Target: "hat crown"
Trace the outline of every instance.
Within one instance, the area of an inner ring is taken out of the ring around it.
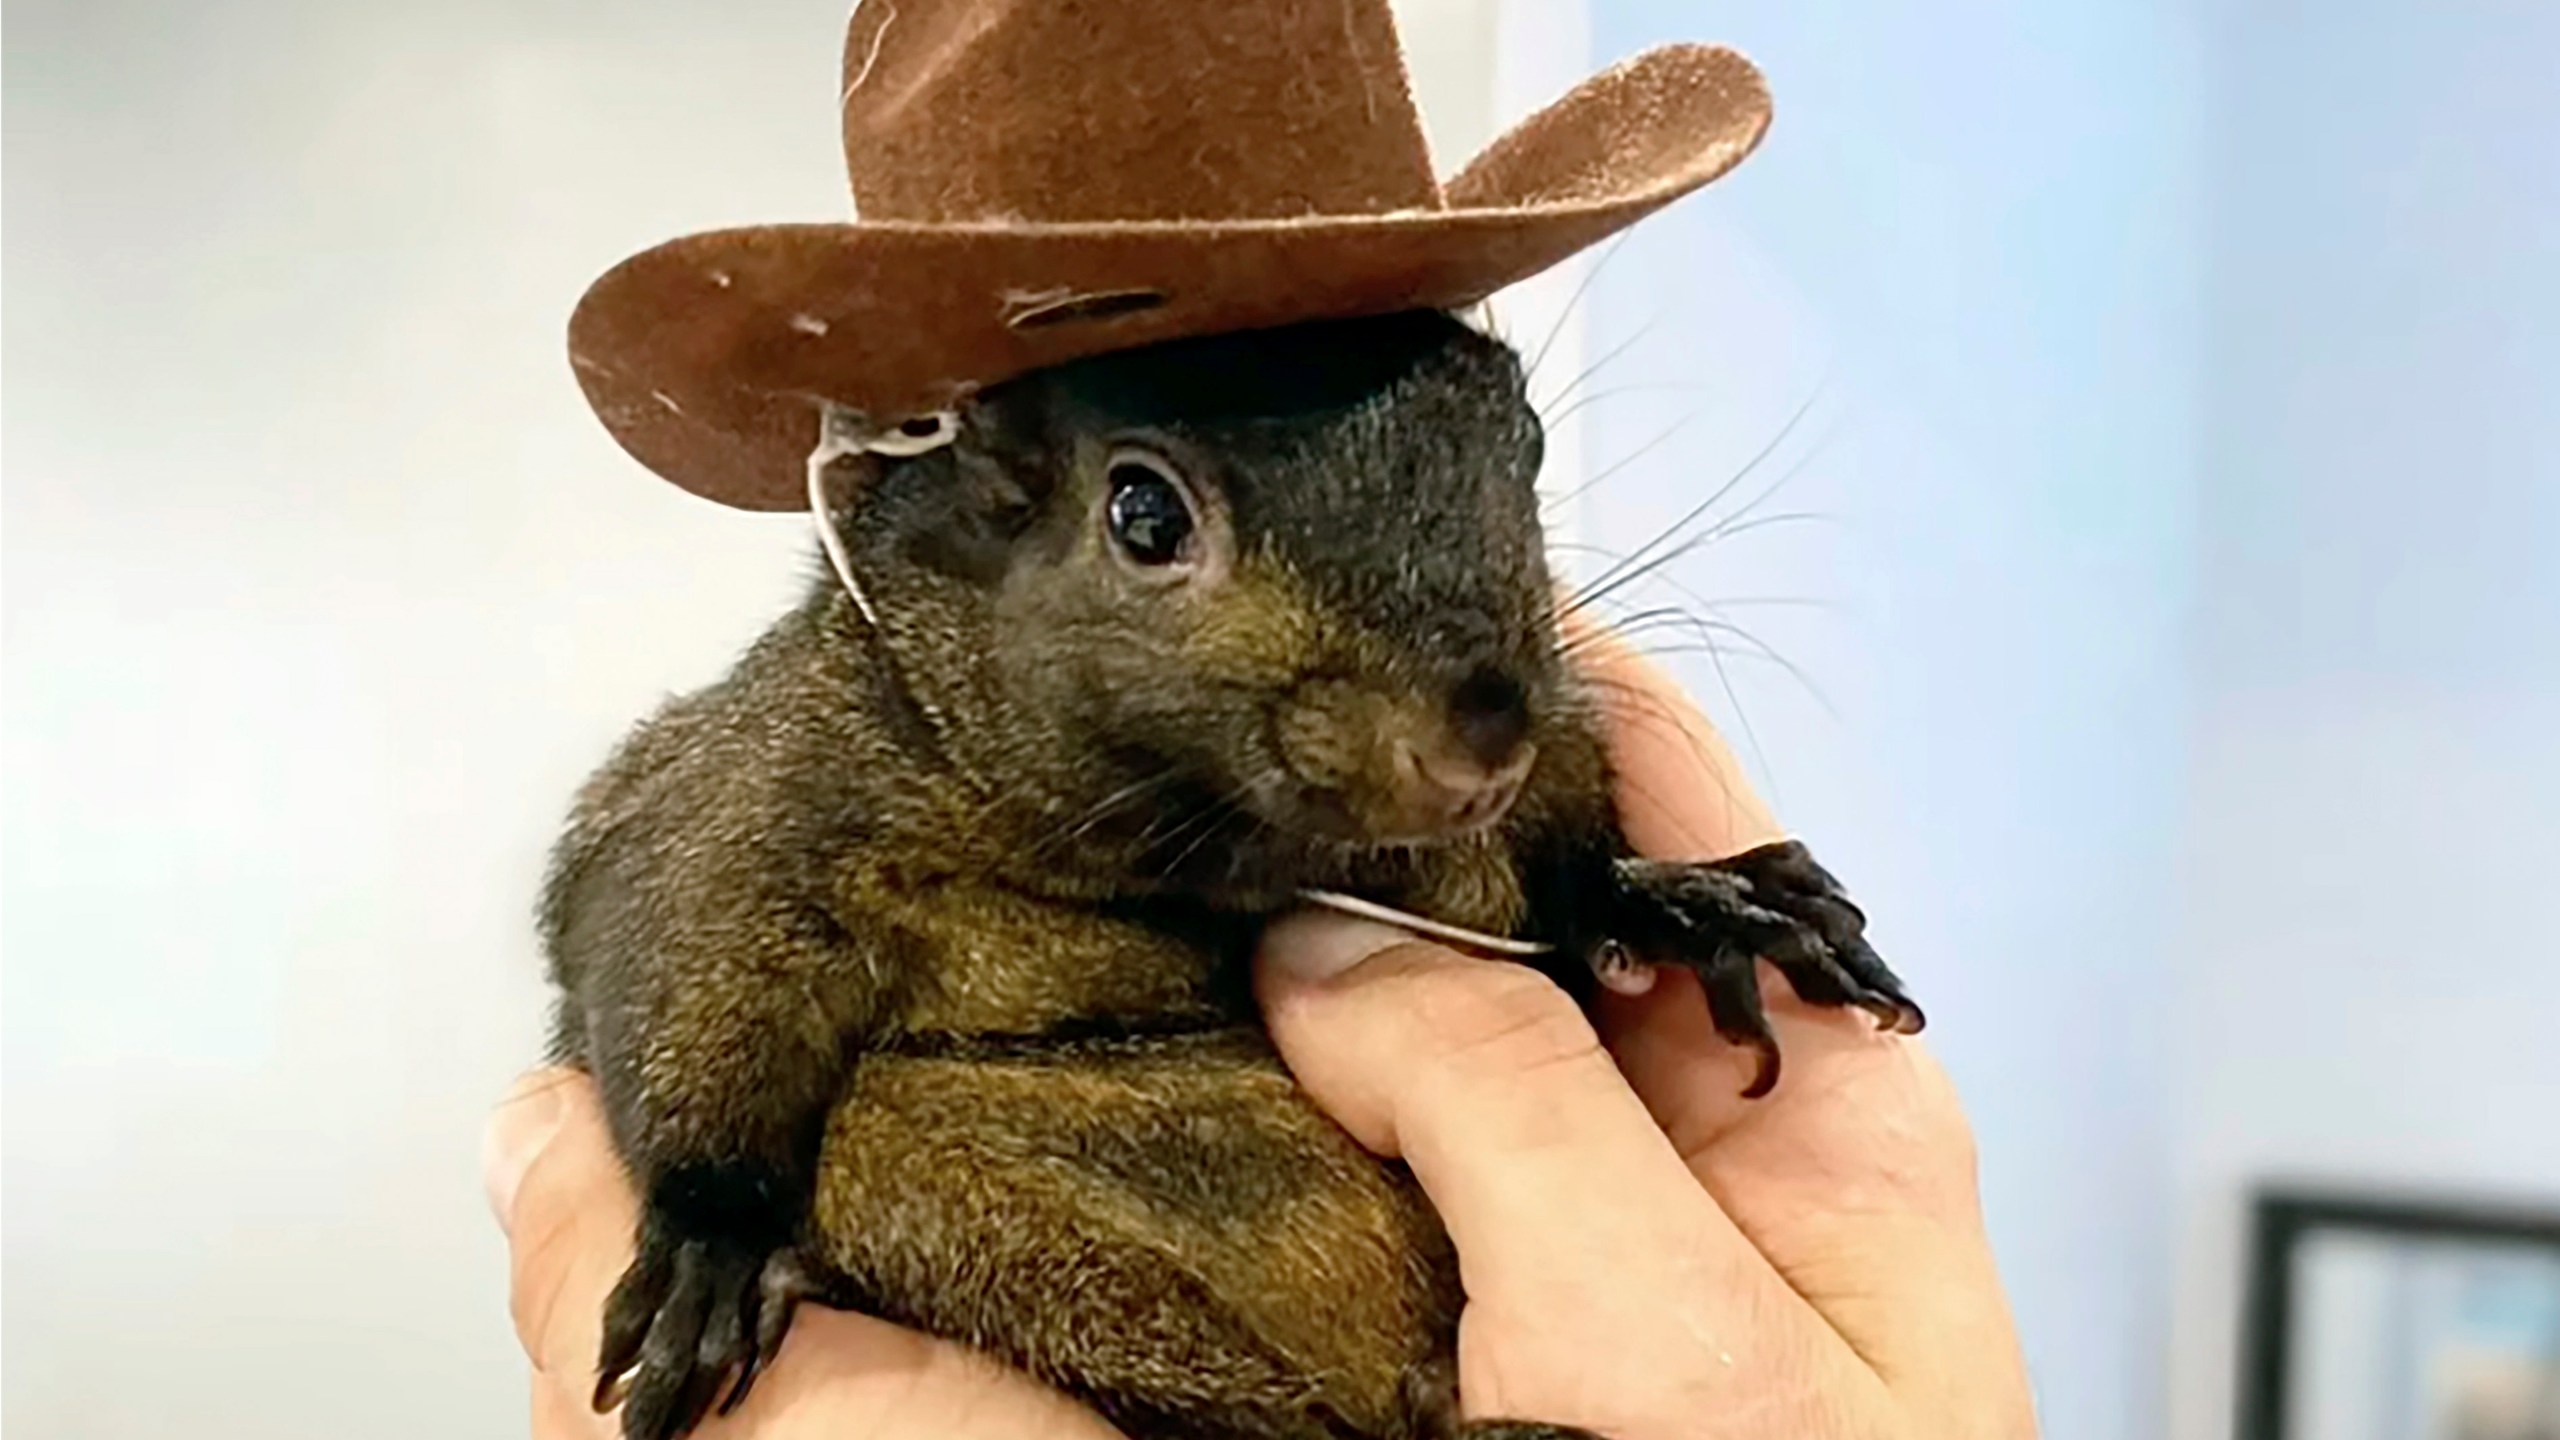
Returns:
[[[1385,0],[1003,0],[863,0],[849,24],[844,58],[843,139],[857,211],[866,222],[938,224],[1241,220],[1433,210],[1443,203]]]

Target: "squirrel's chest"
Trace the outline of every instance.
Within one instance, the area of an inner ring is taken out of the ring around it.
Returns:
[[[893,923],[909,938],[906,972],[888,1021],[890,1031],[908,1034],[1033,1035],[1063,1030],[1188,1029],[1248,1022],[1253,1014],[1244,968],[1255,928],[1248,919],[1096,909],[981,883],[954,880],[909,887],[885,901]]]

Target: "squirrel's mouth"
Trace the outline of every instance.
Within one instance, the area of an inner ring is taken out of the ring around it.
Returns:
[[[1272,821],[1338,841],[1371,846],[1415,847],[1454,843],[1490,830],[1509,814],[1536,765],[1538,754],[1528,688],[1505,672],[1482,666],[1445,691],[1330,678],[1301,684],[1273,710],[1269,740],[1293,796],[1274,798]]]
[[[1267,822],[1335,843],[1382,848],[1423,848],[1461,842],[1493,829],[1509,815],[1536,764],[1536,746],[1523,743],[1497,766],[1399,744],[1385,748],[1379,764],[1328,785],[1297,775],[1282,794],[1259,796]]]
[[[1148,815],[1131,818],[1141,856],[1136,867],[1163,886],[1213,897],[1222,906],[1264,910],[1287,905],[1304,887],[1360,886],[1403,864],[1395,857],[1479,844],[1511,814],[1535,767],[1536,750],[1526,745],[1499,767],[1456,773],[1415,760],[1408,771],[1350,783],[1316,784],[1286,765],[1266,765],[1246,784],[1200,780],[1164,796]]]

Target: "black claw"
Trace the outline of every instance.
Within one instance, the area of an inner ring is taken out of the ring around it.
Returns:
[[[1758,960],[1770,961],[1805,1002],[1822,1006],[1859,1008],[1882,1028],[1900,1034],[1916,1033],[1926,1019],[1864,936],[1865,916],[1800,844],[1784,841],[1712,865],[1628,860],[1619,863],[1611,935],[1656,963],[1680,963],[1700,976],[1718,1034],[1758,1053],[1759,1066],[1746,1096],[1758,1097],[1775,1087],[1780,1069],[1778,1049],[1764,1016],[1756,967]]]
[[[1711,1023],[1724,1040],[1756,1051],[1756,1076],[1743,1092],[1745,1098],[1758,1098],[1770,1092],[1778,1082],[1782,1066],[1779,1048],[1766,1019],[1754,955],[1725,947],[1696,969],[1707,997]]]
[[[745,1401],[755,1382],[770,1359],[770,1355],[763,1347],[764,1318],[759,1313],[756,1334],[752,1343],[741,1339],[741,1351],[730,1380],[715,1407],[716,1414],[724,1417],[732,1413]]]
[[[625,1384],[663,1304],[672,1275],[673,1249],[662,1237],[644,1233],[637,1257],[617,1284],[606,1305],[598,1366],[598,1380],[590,1401],[594,1410],[601,1415],[623,1400]]]
[[[671,1417],[674,1423],[667,1433],[670,1437],[685,1435],[699,1425],[709,1414],[721,1390],[728,1384],[730,1373],[726,1368],[718,1369],[698,1364],[686,1377]]]
[[[740,1367],[735,1383],[717,1409],[724,1417],[743,1404],[758,1377],[772,1363],[787,1333],[794,1310],[802,1300],[816,1298],[822,1290],[809,1267],[796,1251],[781,1251],[768,1258],[759,1277],[754,1303],[753,1344]]]
[[[655,1224],[645,1227],[640,1254],[608,1303],[603,1357],[594,1402],[599,1413],[619,1405],[625,1440],[678,1440],[716,1411],[724,1415],[736,1409],[779,1347],[796,1300],[819,1293],[810,1271],[793,1249],[768,1253],[732,1240],[675,1239]]]
[[[712,1406],[713,1413],[726,1417],[742,1403],[767,1359],[760,1347],[766,1312],[772,1307],[751,1292],[747,1298],[748,1314],[741,1317],[741,1330],[732,1354],[727,1357],[719,1373],[724,1381]]]
[[[679,1432],[693,1429],[732,1386],[736,1375],[742,1370],[751,1315],[756,1293],[751,1284],[741,1283],[743,1266],[733,1262],[718,1276],[712,1306],[696,1350],[690,1378],[684,1392]]]
[[[772,1358],[772,1352],[765,1344],[766,1321],[760,1315],[756,1342],[736,1368],[734,1380],[716,1406],[716,1414],[726,1417],[744,1403],[755,1382]],[[774,1328],[774,1346],[778,1348],[781,1326]]]
[[[1792,959],[1770,956],[1799,998],[1807,1003],[1822,1006],[1859,1008],[1875,1014],[1875,999],[1855,979],[1846,973],[1828,947],[1819,947]]]
[[[1904,998],[1899,1001],[1895,1021],[1890,1028],[1897,1034],[1906,1036],[1917,1035],[1925,1029],[1928,1020],[1924,1011],[1916,1002]]]
[[[672,1284],[640,1351],[640,1366],[622,1406],[623,1429],[628,1440],[672,1440],[686,1428],[681,1416],[696,1368],[694,1361],[713,1300],[712,1279],[701,1244],[688,1241],[676,1250]]]
[[[1853,935],[1845,938],[1837,947],[1840,965],[1871,999],[1881,1001],[1892,1013],[1889,1028],[1900,1034],[1917,1034],[1925,1025],[1925,1016],[1920,1007],[1908,997],[1900,980],[1862,936]]]

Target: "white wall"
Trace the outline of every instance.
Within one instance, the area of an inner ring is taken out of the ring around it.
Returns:
[[[544,998],[527,918],[545,843],[574,783],[662,692],[704,681],[794,593],[806,559],[799,525],[698,503],[628,463],[584,409],[563,359],[564,317],[587,280],[629,251],[694,227],[844,212],[833,104],[844,0],[371,6],[344,0],[19,0],[7,16],[6,577],[6,1410],[19,1433],[52,1437],[499,1435],[523,1423],[498,1245],[481,1207],[475,1145],[484,1108],[539,1047]],[[1481,129],[1499,109],[1481,0],[1427,0],[1411,17],[1416,79],[1450,130]]]
[[[1697,656],[1683,670],[1730,724],[1756,732],[1781,812],[1869,901],[1885,951],[1914,982],[1980,1130],[1988,1208],[2049,1426],[2057,1440],[2124,1440],[2157,1433],[2168,1232],[2167,1085],[2161,1043],[2187,674],[2181,650],[2194,475],[2195,288],[2200,231],[2194,101],[2200,61],[2182,9],[2137,3],[1895,5],[1594,0],[1603,58],[1675,36],[1734,40],[1771,73],[1778,117],[1764,152],[1704,198],[1641,232],[1599,272],[1589,345],[1595,359],[1633,340],[1597,377],[1588,460],[1595,476],[1693,414],[1689,426],[1591,492],[1585,524],[1598,543],[1628,549],[1736,472],[1825,381],[1821,401],[1770,466],[1794,477],[1763,509],[1827,517],[1732,536],[1680,565],[1687,584],[1807,672],[1836,714],[1781,669],[1743,657],[1729,663],[1737,701]],[[1828,609],[1750,603],[1810,597]]]
[[[2560,1206],[2560,954],[2546,906],[2560,859],[2560,90],[2552,85],[2560,12],[2547,5],[2368,0],[2326,8],[2308,25],[2295,6],[2256,1],[2227,8],[2215,37],[2213,221],[2195,735],[2177,1067],[2182,1252],[2174,1434],[2185,1440],[2228,1435],[2244,1185],[2270,1175],[2397,1190],[2505,1193]]]
[[[23,1433],[70,1437],[504,1434],[523,1425],[498,1246],[478,1199],[477,1124],[511,1072],[538,1053],[543,996],[527,918],[547,834],[580,772],[662,690],[703,679],[787,597],[801,554],[791,526],[720,513],[634,472],[585,413],[562,359],[565,309],[595,270],[661,235],[737,217],[834,214],[843,204],[827,133],[837,0],[774,3],[720,20],[691,5],[382,7],[273,0],[220,6],[70,1],[10,6],[8,95],[7,758],[7,1412]]]

